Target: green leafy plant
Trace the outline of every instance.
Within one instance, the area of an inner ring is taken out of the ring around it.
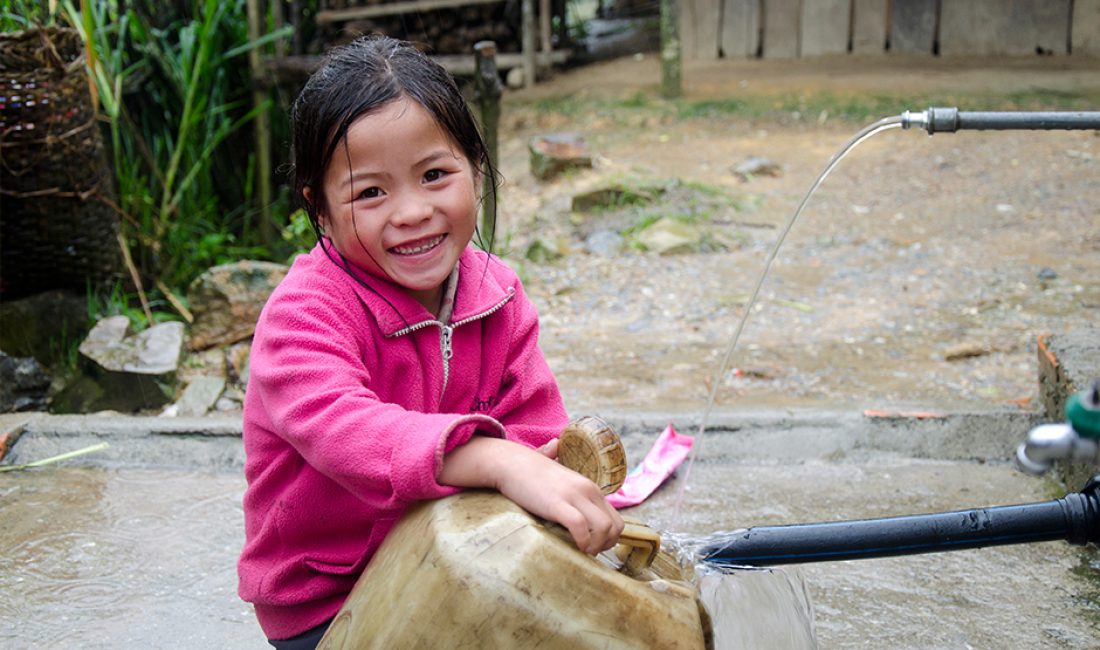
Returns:
[[[207,0],[167,4],[151,0],[133,2],[102,0],[74,6],[71,0],[63,0],[66,15],[88,43],[89,68],[107,124],[125,236],[133,252],[133,260],[146,286],[183,287],[208,266],[244,256],[270,257],[272,253],[254,241],[259,210],[252,197],[255,157],[252,142],[241,129],[271,104],[252,105],[250,90],[253,83],[244,53],[290,34],[289,27],[252,42],[248,38],[246,2]]]
[[[5,32],[19,31],[31,28],[37,25],[50,25],[56,22],[58,12],[55,8],[51,10],[52,3],[47,0],[6,0],[0,8],[0,31]]]

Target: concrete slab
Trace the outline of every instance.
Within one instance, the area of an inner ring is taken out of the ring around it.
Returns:
[[[1039,395],[1047,421],[1062,422],[1066,420],[1065,409],[1067,401],[1071,395],[1090,386],[1092,381],[1100,379],[1100,327],[1082,326],[1066,332],[1039,337],[1038,343]],[[1100,463],[1087,463],[1059,464],[1056,468],[1056,474],[1063,484],[1071,488],[1079,488],[1093,475],[1100,473]]]
[[[63,630],[49,622],[64,614],[87,636],[83,648],[116,647],[123,637],[132,645],[155,645],[163,630],[134,627],[133,611],[177,612],[167,629],[196,646],[241,647],[262,643],[249,606],[236,599],[233,563],[244,539],[240,502],[243,489],[240,417],[188,418],[35,415],[21,418],[24,429],[15,460],[29,460],[106,440],[110,449],[47,468],[6,475],[5,513],[20,525],[4,528],[0,543],[19,550],[14,577],[35,571],[68,576],[72,557],[96,567],[144,567],[139,574],[98,588],[103,608],[84,601],[79,609],[27,579],[11,582],[11,600],[0,599],[0,612],[22,615],[27,625],[13,632],[15,645],[46,639],[62,645]],[[715,411],[691,461],[644,503],[626,512],[663,532],[665,543],[753,525],[791,524],[948,511],[1053,499],[1049,480],[1023,475],[1004,459],[1042,414],[1014,410],[979,413],[919,414],[805,410]],[[1080,649],[1095,647],[1088,595],[1093,586],[1075,575],[1084,555],[1061,541],[958,552],[776,568],[811,594],[820,647],[1052,647]],[[684,434],[695,434],[702,417],[696,412],[601,412],[622,434],[633,467],[670,421]],[[48,506],[54,517],[48,527],[37,514]],[[47,553],[25,540],[50,539]],[[760,647],[786,647],[778,636]]]
[[[816,2],[803,2],[800,24],[800,56],[805,57],[844,53],[848,50],[850,20],[851,16],[851,0],[817,0]]]
[[[717,411],[710,415],[700,446],[709,460],[752,459],[782,462],[862,457],[870,454],[952,460],[1008,461],[1029,430],[1044,419],[1041,413],[1014,410],[979,413],[908,414],[904,413],[868,414],[851,411],[799,410],[753,411]],[[241,421],[239,415],[193,418],[52,415],[38,414],[25,422],[23,432],[6,462],[19,464],[107,441],[109,449],[66,462],[70,465],[186,468],[234,470],[243,466],[243,450],[240,443]],[[631,458],[641,458],[654,437],[671,422],[683,434],[696,435],[702,421],[701,413],[597,411],[620,434]]]
[[[912,54],[932,54],[936,36],[937,0],[893,0],[889,31],[890,37],[890,50],[897,53]]]
[[[888,16],[888,0],[852,0],[852,52],[856,54],[880,54],[885,50],[887,38]]]

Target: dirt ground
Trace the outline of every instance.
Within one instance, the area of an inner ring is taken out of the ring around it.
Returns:
[[[502,189],[497,248],[520,272],[542,315],[542,344],[573,414],[611,408],[699,411],[717,378],[716,406],[727,408],[780,407],[957,410],[1036,408],[1037,393],[1036,337],[1100,323],[1100,134],[1093,131],[976,131],[930,136],[918,130],[889,129],[856,147],[821,185],[783,243],[722,377],[715,378],[770,249],[824,165],[866,122],[830,116],[829,102],[952,101],[963,110],[993,110],[1012,103],[1051,110],[1076,97],[1078,110],[1100,110],[1100,61],[1068,57],[1035,57],[989,61],[842,57],[786,62],[749,60],[690,63],[684,68],[684,103],[740,99],[758,107],[774,100],[775,112],[680,117],[658,96],[659,68],[652,52],[562,72],[533,88],[506,94],[501,139]],[[697,254],[659,255],[626,247],[614,253],[587,247],[585,238],[600,229],[623,230],[611,213],[576,214],[569,203],[580,192],[624,182],[695,184],[711,189],[705,227],[722,246]],[[527,144],[531,137],[552,132],[580,133],[596,158],[594,167],[540,183],[529,172]],[[523,255],[535,239],[555,241],[565,256],[538,264]],[[737,176],[732,168],[753,156],[778,164],[778,175]],[[804,98],[807,111],[787,110],[791,96]],[[898,104],[887,116],[929,106]]]

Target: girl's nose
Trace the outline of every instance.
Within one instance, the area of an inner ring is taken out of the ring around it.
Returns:
[[[392,215],[391,220],[394,225],[401,226],[414,225],[431,217],[434,209],[430,201],[419,193],[411,191],[401,198]]]

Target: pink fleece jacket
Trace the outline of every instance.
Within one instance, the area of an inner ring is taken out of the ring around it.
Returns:
[[[287,639],[323,622],[336,613],[370,559],[410,503],[446,496],[459,490],[437,482],[444,455],[476,434],[504,437],[536,448],[559,434],[568,420],[557,385],[537,344],[537,316],[516,275],[499,260],[469,247],[459,259],[450,318],[442,323],[396,285],[354,270],[373,291],[358,284],[318,247],[296,260],[260,315],[252,348],[243,427],[248,487],[244,496],[245,544],[238,564],[240,597],[253,603],[261,626],[269,639]]]

